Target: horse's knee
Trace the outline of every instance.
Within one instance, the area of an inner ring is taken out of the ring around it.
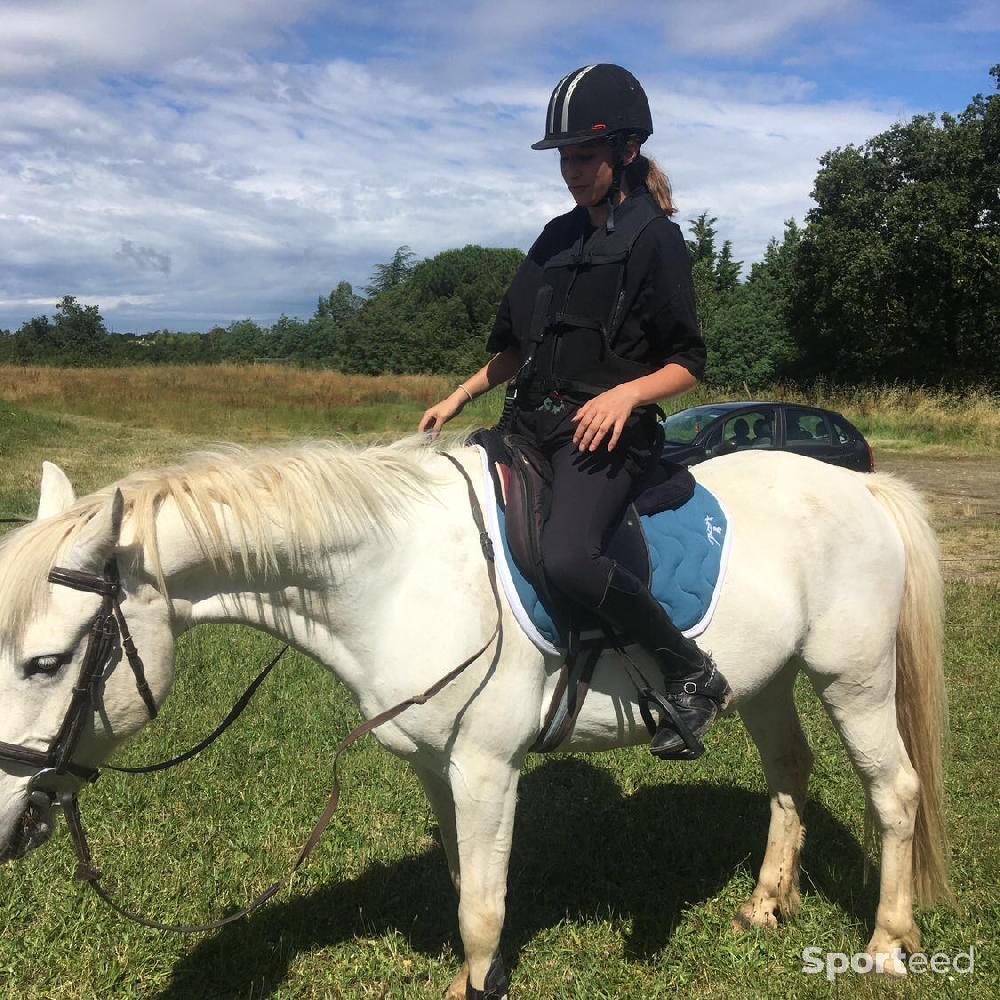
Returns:
[[[500,938],[504,920],[504,903],[485,904],[481,902],[470,902],[462,898],[459,909],[459,919],[460,929],[467,956],[471,959],[473,952],[492,954],[495,950]]]

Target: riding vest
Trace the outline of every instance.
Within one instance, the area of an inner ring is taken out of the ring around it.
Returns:
[[[583,227],[573,244],[544,261],[541,282],[536,291],[526,337],[521,342],[523,363],[513,390],[518,406],[532,406],[551,393],[584,400],[615,386],[651,373],[656,367],[615,354],[615,340],[625,316],[624,289],[625,270],[634,244],[648,225],[666,217],[653,198],[643,191],[628,199],[616,212],[616,226],[610,231],[603,225],[589,232]]]

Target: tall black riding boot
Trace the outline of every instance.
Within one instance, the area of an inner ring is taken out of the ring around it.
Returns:
[[[645,586],[633,574],[615,564],[604,598],[597,610],[624,638],[638,643],[654,656],[664,676],[666,699],[655,698],[661,713],[660,724],[653,736],[650,751],[662,759],[696,759],[704,750],[700,738],[710,727],[719,713],[727,707],[732,697],[731,689],[711,658],[692,641],[684,636]]]

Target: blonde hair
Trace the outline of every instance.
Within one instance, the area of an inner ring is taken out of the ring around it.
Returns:
[[[672,191],[669,179],[656,162],[640,153],[636,157],[634,161],[625,168],[625,180],[629,189],[633,190],[644,183],[652,197],[666,215],[671,216],[678,213],[672,199]]]

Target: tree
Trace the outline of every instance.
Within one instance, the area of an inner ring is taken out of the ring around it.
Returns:
[[[365,291],[369,298],[374,298],[401,284],[406,280],[413,268],[412,262],[415,254],[410,247],[403,245],[396,250],[391,261],[385,264],[376,265],[372,275],[372,284],[366,287]]]
[[[413,267],[407,279],[367,302],[350,328],[355,338],[345,349],[343,364],[347,370],[373,374],[387,371],[402,373],[466,373],[488,360],[485,345],[502,295],[524,257],[520,250],[505,250],[468,246],[462,249],[446,251]]]
[[[860,146],[836,149],[824,155],[813,193],[817,206],[809,212],[796,263],[790,316],[800,355],[799,372],[810,377],[821,373],[846,381],[889,378],[917,381],[968,382],[1000,375],[1000,95],[977,95],[961,115],[918,115],[906,124],[898,124]],[[990,71],[1000,89],[1000,65]]]
[[[734,285],[715,315],[709,343],[711,354],[710,376],[713,382],[732,385],[745,385],[752,390],[767,386],[790,369],[795,357],[795,344],[789,332],[787,319],[790,292],[801,232],[793,218],[786,221],[782,243],[772,238],[768,245],[763,261],[753,265],[747,283]]]
[[[354,293],[351,284],[346,281],[340,281],[336,287],[328,296],[319,298],[317,309],[314,318],[319,319],[328,319],[337,324],[344,324],[355,318],[364,303],[364,299]],[[392,268],[392,264],[379,267]],[[405,246],[399,250],[406,250]]]
[[[743,261],[733,261],[731,241],[725,240],[721,250],[716,250],[717,232],[715,225],[718,220],[706,211],[690,222],[692,238],[687,241],[692,261],[692,272],[698,312],[699,326],[703,337],[708,341],[712,336],[718,320],[719,311],[725,307],[727,297],[736,292]]]

